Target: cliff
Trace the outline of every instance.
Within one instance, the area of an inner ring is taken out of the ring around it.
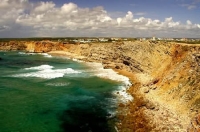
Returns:
[[[0,50],[10,51],[11,50],[24,50],[28,52],[32,52],[39,53],[48,52],[58,50],[64,50],[65,48],[63,43],[54,42],[50,41],[11,41],[7,42],[0,42]]]
[[[148,41],[142,42],[138,41],[134,42],[104,43],[92,44],[65,44],[53,42],[24,42],[22,47],[28,51],[35,52],[45,52],[61,50],[73,57],[75,56],[86,61],[102,62],[105,68],[112,68],[119,72],[125,71],[132,80],[133,85],[134,86],[127,90],[134,98],[134,101],[124,105],[120,105],[118,117],[120,119],[117,125],[119,131],[129,132],[130,131],[185,131],[196,132],[200,131],[200,63],[200,45],[181,44],[170,42],[152,42]],[[5,44],[0,46],[0,50],[5,49]],[[7,49],[13,45],[14,44],[7,44]],[[56,53],[55,51],[50,53]]]
[[[200,109],[200,61],[200,45],[179,44],[177,43],[151,42],[148,41],[144,42],[132,42],[101,44],[79,45],[70,45],[67,51],[78,55],[85,56],[87,61],[95,61],[103,63],[106,68],[110,68],[122,70],[125,70],[132,73],[135,79],[133,81],[134,86],[127,91],[135,98],[134,102],[130,102],[124,109],[128,112],[124,113],[122,112],[119,117],[122,121],[118,123],[118,128],[122,131],[187,131],[200,131],[200,115],[199,117]]]

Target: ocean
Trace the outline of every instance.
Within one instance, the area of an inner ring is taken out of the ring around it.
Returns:
[[[10,52],[0,51],[0,76],[0,131],[3,132],[104,132],[115,131],[115,127],[114,124],[117,120],[115,116],[117,108],[119,102],[125,102],[132,98],[125,93],[125,89],[130,85],[128,78],[117,74],[113,71],[109,69],[104,69],[99,63],[87,63],[69,59],[65,57],[57,57],[42,53],[44,54],[29,53],[13,51]]]

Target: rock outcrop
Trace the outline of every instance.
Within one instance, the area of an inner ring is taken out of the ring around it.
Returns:
[[[0,50],[10,51],[11,50],[25,50],[26,48],[25,42],[23,41],[11,41],[9,42],[0,42]]]
[[[105,68],[112,68],[120,70],[125,70],[132,73],[135,79],[133,81],[134,86],[127,91],[135,98],[134,102],[130,102],[129,104],[122,108],[122,112],[119,115],[120,121],[118,125],[119,130],[128,132],[131,131],[187,131],[193,119],[200,111],[200,72],[200,59],[199,55],[200,51],[200,45],[195,45],[159,42],[155,44],[148,41],[144,42],[126,42],[118,44],[118,43],[98,44],[70,45],[67,50],[67,51],[71,53],[86,57],[85,61],[92,61],[104,63]],[[123,112],[125,108],[127,112]]]
[[[170,42],[161,42],[153,43],[148,41],[142,42],[137,41],[135,42],[108,43],[88,44],[64,44],[56,42],[44,42],[24,42],[22,47],[20,42],[14,44],[12,43],[6,44],[4,43],[0,45],[0,50],[13,50],[20,49],[24,49],[30,52],[46,52],[60,50],[65,51],[69,55],[75,55],[86,61],[93,61],[102,63],[105,68],[112,68],[120,72],[124,70],[130,73],[134,86],[127,90],[134,97],[134,101],[123,105],[119,110],[119,121],[117,124],[119,131],[129,132],[136,131],[177,131],[199,131],[200,96],[200,45],[181,44]]]
[[[58,50],[65,50],[66,47],[65,46],[63,43],[48,41],[11,41],[9,42],[0,42],[0,50],[10,51],[11,50],[24,50],[28,52],[42,53],[47,52]]]

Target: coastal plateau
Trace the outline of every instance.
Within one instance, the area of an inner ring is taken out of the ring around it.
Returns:
[[[135,98],[134,100],[124,104],[119,104],[118,114],[117,117],[120,120],[116,123],[117,131],[124,132],[134,132],[165,131],[182,132],[186,131],[191,132],[200,132],[200,56],[200,44],[182,44],[173,42],[151,41],[137,41],[131,42],[131,41],[111,43],[75,44],[64,44],[60,42],[42,41],[14,41],[10,42],[0,42],[0,50],[24,50],[28,52],[47,53],[45,52],[56,55],[64,55],[70,57],[92,62],[99,62],[103,64],[105,68],[111,68],[117,72],[126,76],[129,77],[133,85],[126,91]]]

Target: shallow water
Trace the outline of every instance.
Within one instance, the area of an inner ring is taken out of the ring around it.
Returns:
[[[75,131],[86,132],[91,131],[98,132],[111,131],[115,128],[112,124],[114,118],[110,118],[116,109],[116,103],[117,97],[112,93],[120,87],[125,85],[123,81],[113,81],[116,79],[105,79],[103,75],[99,75],[98,69],[93,66],[89,66],[83,63],[77,62],[64,58],[52,57],[46,54],[28,54],[21,52],[0,52],[0,56],[3,60],[0,60],[0,117],[1,117],[0,124],[0,132],[58,132],[77,132]]]

